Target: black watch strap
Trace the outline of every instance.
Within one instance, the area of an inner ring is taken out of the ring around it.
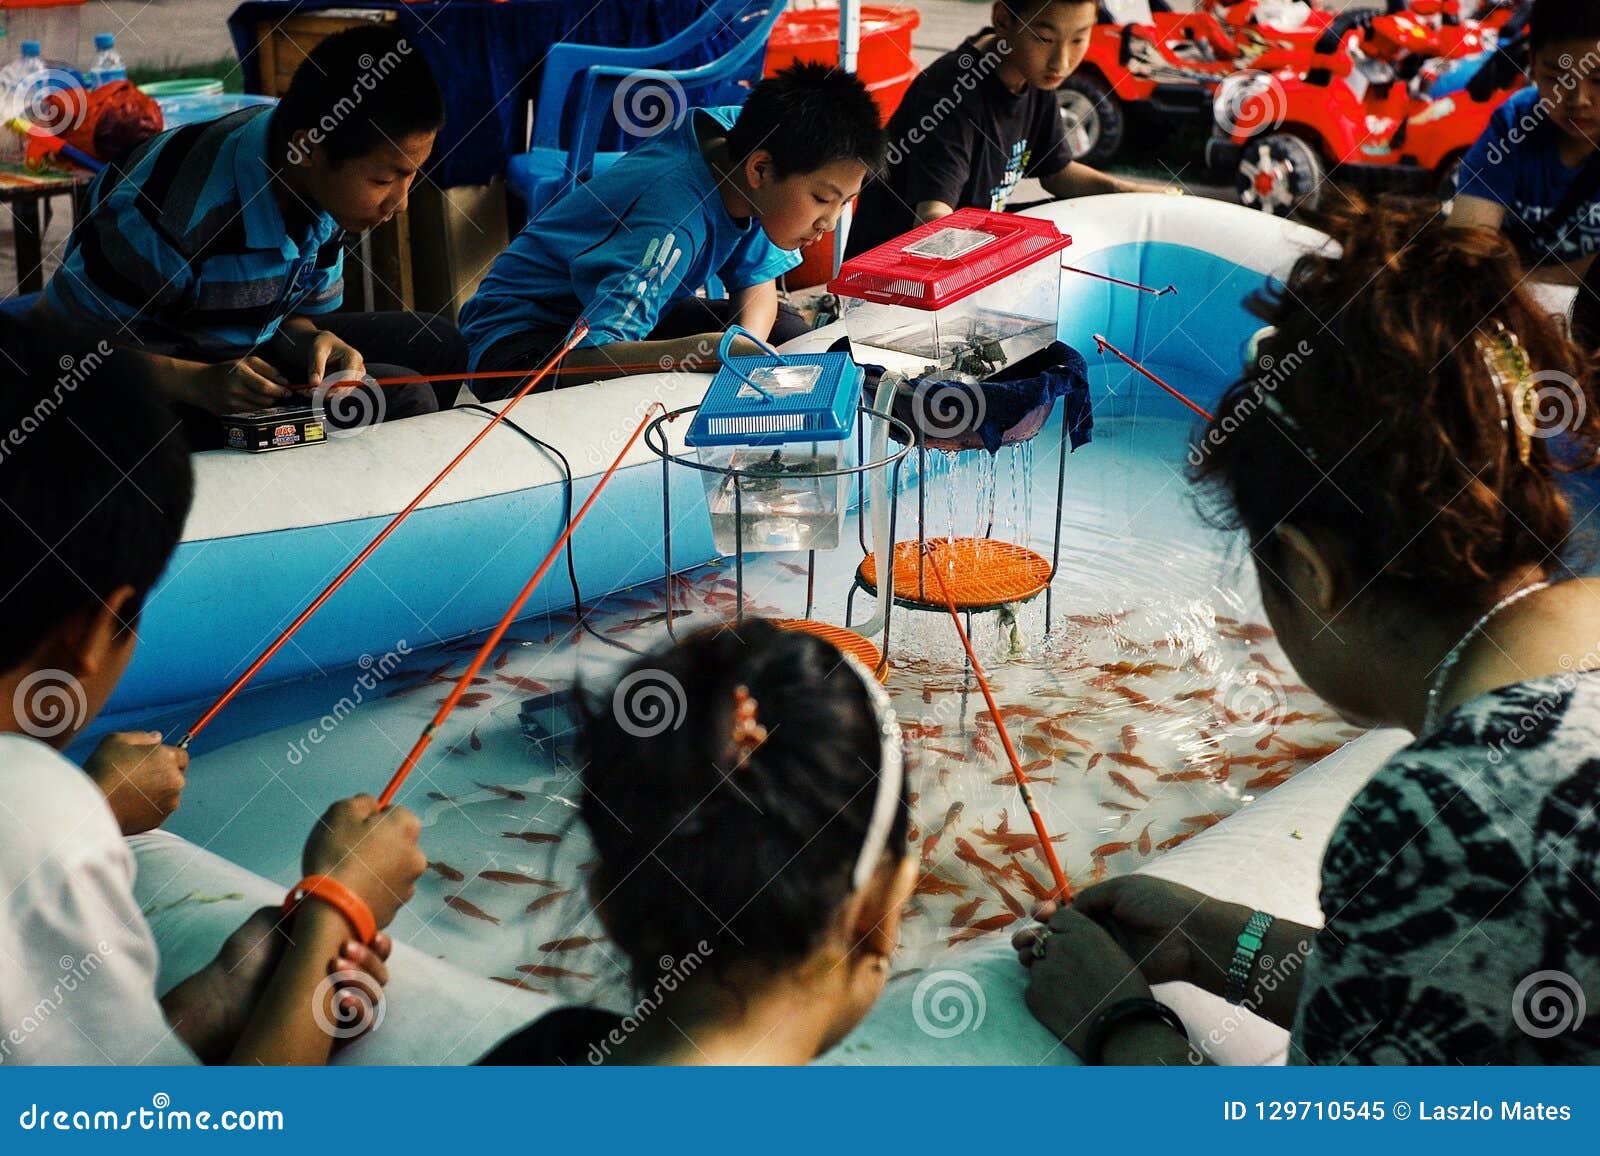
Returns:
[[[1116,1028],[1129,1020],[1152,1018],[1166,1024],[1187,1040],[1187,1031],[1180,1017],[1172,1009],[1152,998],[1136,997],[1122,1000],[1110,1006],[1096,1016],[1089,1029],[1083,1059],[1085,1064],[1095,1066],[1102,1064],[1105,1043]]]

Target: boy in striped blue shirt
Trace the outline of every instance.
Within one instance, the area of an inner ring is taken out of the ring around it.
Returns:
[[[72,234],[62,266],[45,290],[47,312],[81,333],[140,350],[156,360],[157,376],[170,399],[193,412],[222,415],[286,405],[294,399],[291,383],[313,385],[335,426],[346,406],[363,416],[403,417],[438,409],[440,399],[429,386],[390,388],[355,405],[347,393],[342,406],[321,395],[366,374],[455,372],[464,368],[465,346],[452,326],[405,312],[335,315],[343,300],[343,236],[378,226],[405,208],[411,185],[430,153],[445,114],[438,85],[421,54],[387,25],[365,25],[330,37],[311,51],[277,108],[253,108],[160,135],[95,181],[87,215]],[[213,420],[197,424],[211,445]]]

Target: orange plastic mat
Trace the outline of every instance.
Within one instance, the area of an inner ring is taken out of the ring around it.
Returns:
[[[875,674],[879,682],[886,682],[890,670],[879,649],[867,639],[852,631],[822,622],[802,619],[774,620],[774,624],[784,629],[811,634],[831,643],[840,650],[853,656]]]
[[[982,538],[928,539],[931,549],[924,566],[942,565],[953,602],[961,609],[983,609],[1030,600],[1046,589],[1051,577],[1051,562],[1037,552],[1013,543]],[[943,595],[930,569],[923,571],[921,589],[918,584],[920,543],[913,541],[896,543],[894,554],[894,595],[897,601],[919,607],[944,609]],[[877,569],[875,553],[866,555],[857,571],[857,582],[870,593],[877,593]]]

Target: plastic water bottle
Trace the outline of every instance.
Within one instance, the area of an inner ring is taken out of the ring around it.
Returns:
[[[32,90],[42,79],[47,69],[43,59],[40,44],[36,41],[24,41],[21,45],[21,55],[0,68],[0,161],[20,161],[25,154],[26,146],[22,138],[9,127],[12,119],[24,116],[28,108]]]
[[[94,36],[94,44],[96,53],[88,69],[87,77],[90,88],[96,88],[118,81],[127,79],[127,69],[122,57],[115,47],[113,34],[101,33]]]

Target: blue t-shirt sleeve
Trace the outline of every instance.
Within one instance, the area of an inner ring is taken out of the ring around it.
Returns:
[[[1531,144],[1525,139],[1519,144],[1511,143],[1512,130],[1515,124],[1514,102],[1503,105],[1493,114],[1489,126],[1464,157],[1459,171],[1458,194],[1492,201],[1508,208],[1513,206],[1519,167],[1533,161],[1530,152]]]
[[[772,281],[800,265],[803,260],[799,252],[779,249],[758,225],[736,246],[718,273],[729,291],[740,290]]]
[[[295,307],[294,312],[307,315],[319,315],[333,312],[342,306],[344,291],[343,271],[344,259],[342,246],[337,239],[328,244],[333,250],[324,264],[320,253],[318,265],[306,293]]]
[[[591,329],[579,347],[590,347],[645,339],[655,327],[667,305],[682,295],[683,278],[705,241],[696,217],[672,219],[652,213],[631,218],[605,242],[579,255],[572,264],[572,283],[578,299],[585,303],[583,314]],[[656,203],[668,203],[671,198],[661,197]]]

